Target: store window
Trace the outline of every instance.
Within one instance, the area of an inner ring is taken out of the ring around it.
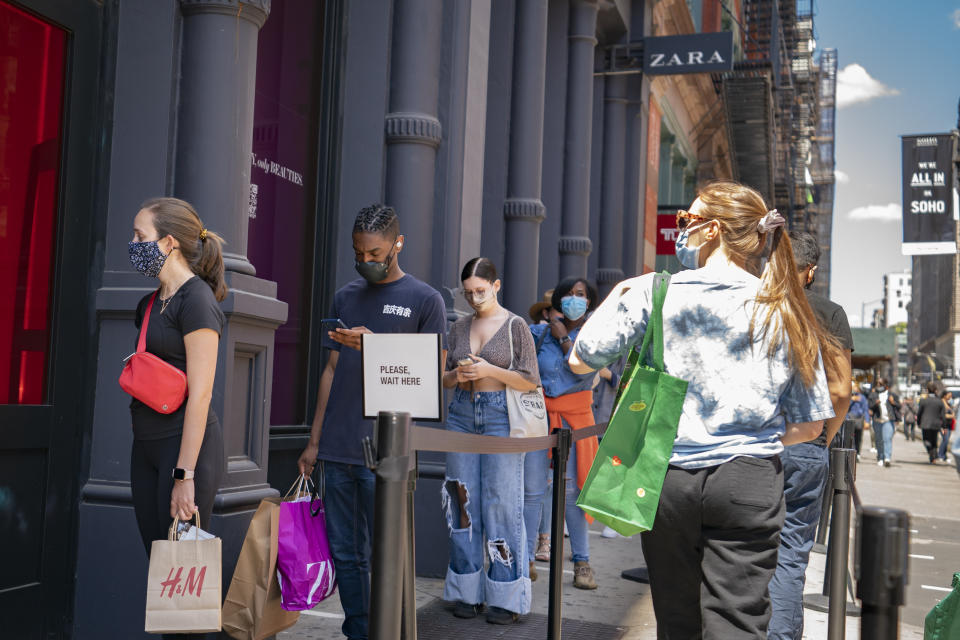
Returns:
[[[55,261],[61,129],[63,111],[66,39],[64,31],[0,0],[0,404],[42,404],[47,402],[47,382],[50,364],[52,275]]]
[[[306,424],[306,384],[309,353],[310,313],[314,283],[317,171],[317,152],[320,82],[324,3],[313,0],[273,0],[270,15],[259,35],[258,47],[249,215],[248,257],[257,269],[257,276],[277,282],[279,299],[288,304],[288,321],[276,331],[270,421],[272,425]]]

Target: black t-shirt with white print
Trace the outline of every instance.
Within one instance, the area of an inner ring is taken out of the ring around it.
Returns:
[[[210,286],[203,280],[195,276],[179,287],[164,310],[158,296],[151,310],[146,339],[146,350],[186,373],[186,354],[183,336],[200,329],[211,329],[221,334],[224,321],[224,316]],[[161,414],[133,397],[130,404],[134,436],[138,440],[152,440],[177,435],[182,432],[186,402],[176,411],[170,414]],[[138,329],[137,340],[145,311],[153,292],[143,297],[137,306],[135,322]],[[212,408],[208,414],[207,425],[219,420]]]

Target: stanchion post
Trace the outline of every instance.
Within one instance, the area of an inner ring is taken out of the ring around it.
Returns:
[[[406,505],[407,533],[404,567],[402,618],[402,631],[401,640],[417,640],[416,600],[415,585],[415,570],[416,565],[415,548],[414,496],[418,472],[415,462],[414,467],[410,470],[407,485]],[[415,452],[411,460],[415,459]]]
[[[898,636],[899,606],[903,605],[908,572],[909,526],[909,515],[905,511],[880,507],[864,507],[860,515],[855,570],[857,581],[857,596],[862,600],[861,640],[896,640]]]
[[[411,421],[409,413],[381,411],[378,415],[375,433],[375,445],[378,457],[375,470],[376,480],[370,614],[370,639],[375,640],[394,640],[401,636],[405,566],[407,562],[407,545],[412,546],[412,540],[407,540],[408,528],[407,518],[409,506],[407,498],[408,478],[410,466]]]
[[[832,515],[830,523],[829,570],[825,583],[829,581],[828,640],[845,640],[846,609],[846,587],[849,552],[849,543],[851,492],[853,482],[852,469],[855,462],[855,450],[835,448],[830,450],[830,463],[834,480],[833,485]]]
[[[566,469],[571,443],[571,430],[562,428],[556,431],[558,438],[558,445],[553,451],[553,509],[551,527],[551,541],[547,640],[561,640],[562,609],[561,605],[562,589],[563,544],[564,538],[563,529],[565,506],[565,489]]]

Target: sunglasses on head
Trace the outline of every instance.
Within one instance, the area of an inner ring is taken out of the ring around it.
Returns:
[[[687,228],[690,224],[707,219],[702,216],[700,216],[681,209],[677,211],[676,218],[676,228],[681,231]]]

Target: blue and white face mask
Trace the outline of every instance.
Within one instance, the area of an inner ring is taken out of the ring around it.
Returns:
[[[157,241],[146,241],[144,242],[128,242],[128,248],[129,254],[132,265],[136,270],[149,277],[157,277],[162,269],[168,254],[164,254],[159,248]]]
[[[578,320],[586,313],[588,306],[588,300],[582,297],[569,295],[561,298],[561,310],[566,318],[572,321]]]
[[[692,227],[688,227],[681,232],[675,243],[675,253],[681,264],[683,266],[689,269],[695,269],[699,268],[699,255],[702,245],[691,248],[688,243],[690,234],[693,230],[697,229],[705,225],[701,224]]]

